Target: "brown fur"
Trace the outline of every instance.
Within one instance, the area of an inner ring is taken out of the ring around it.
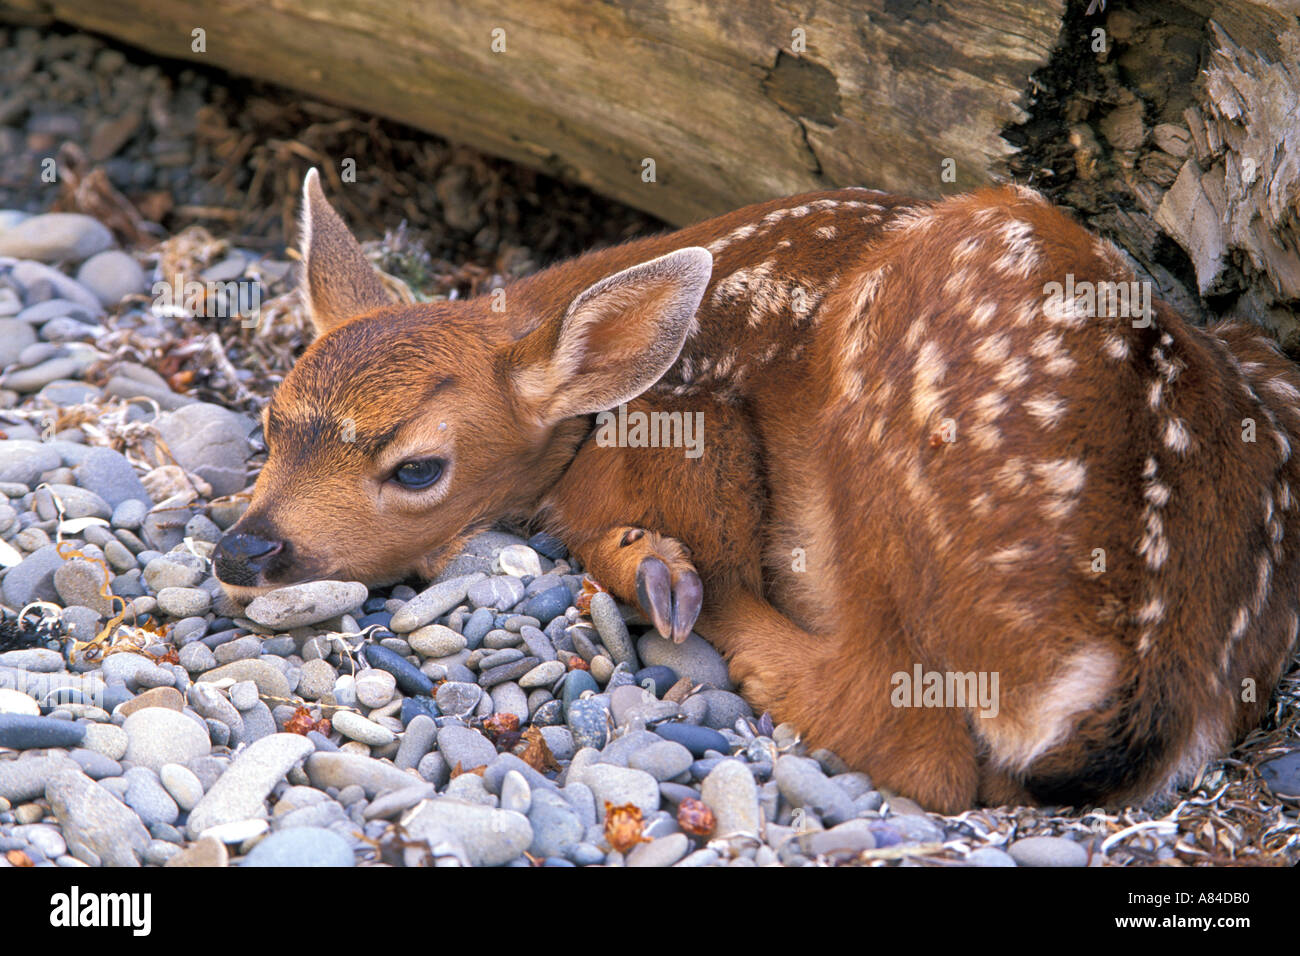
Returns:
[[[400,307],[383,302],[364,259],[312,180],[308,184],[307,284],[320,334],[276,393],[266,418],[270,454],[248,513],[232,531],[284,543],[284,552],[257,575],[224,574],[241,598],[296,580],[328,576],[378,583],[438,572],[469,534],[505,517],[529,520],[555,533],[618,598],[633,604],[645,562],[663,562],[678,596],[697,572],[705,595],[697,628],[724,653],[746,697],[893,788],[936,810],[956,811],[980,800],[1110,803],[1143,799],[1215,755],[1259,721],[1295,644],[1299,590],[1293,520],[1300,483],[1289,447],[1300,421],[1296,369],[1259,333],[1234,325],[1195,329],[1159,302],[1148,328],[1111,314],[1085,317],[1045,308],[1045,283],[1133,280],[1120,255],[1025,189],[988,190],[934,204],[852,189],[765,202],[670,234],[586,255],[510,285],[502,313],[488,299]],[[704,412],[704,456],[688,460],[679,448],[604,448],[594,440],[591,413],[630,400],[629,410]],[[974,707],[894,707],[891,675],[924,671],[997,673],[1001,685],[997,717],[979,716]],[[404,459],[445,458],[448,476],[427,493],[395,489],[389,477]],[[712,252],[712,275],[703,288],[700,246]],[[1243,419],[1255,420],[1256,442],[1243,441]]]

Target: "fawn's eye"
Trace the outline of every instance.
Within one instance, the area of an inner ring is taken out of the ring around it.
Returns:
[[[404,462],[395,470],[392,479],[405,488],[412,490],[420,490],[428,487],[435,483],[443,473],[444,464],[441,460],[433,458]]]

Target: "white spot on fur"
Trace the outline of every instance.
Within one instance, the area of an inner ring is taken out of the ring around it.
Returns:
[[[1183,421],[1178,418],[1170,418],[1166,424],[1163,441],[1166,447],[1180,454],[1186,454],[1191,448],[1191,437]]]
[[[1115,361],[1124,361],[1130,356],[1129,342],[1123,336],[1116,334],[1108,334],[1104,340],[1102,347],[1106,354]]]
[[[1043,426],[1049,428],[1055,427],[1063,416],[1066,410],[1066,403],[1060,397],[1041,394],[1024,403],[1025,410]]]
[[[1079,649],[1062,661],[1052,678],[1032,700],[1005,703],[998,717],[972,722],[975,730],[989,746],[992,762],[999,767],[1014,770],[1024,770],[1038,757],[1068,737],[1075,726],[1077,716],[1095,710],[1113,691],[1119,665],[1112,651],[1100,646]]]

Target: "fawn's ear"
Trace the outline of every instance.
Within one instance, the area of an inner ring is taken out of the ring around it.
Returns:
[[[712,273],[712,257],[705,248],[687,247],[604,278],[578,295],[559,318],[546,321],[517,345],[512,358],[516,391],[522,403],[548,424],[575,416],[607,410],[633,399],[655,383],[676,362]]]
[[[304,263],[302,292],[318,335],[322,335],[351,318],[392,301],[376,272],[362,251],[358,242],[324,196],[317,171],[314,167],[305,176],[303,190],[303,205],[300,229],[301,251]]]

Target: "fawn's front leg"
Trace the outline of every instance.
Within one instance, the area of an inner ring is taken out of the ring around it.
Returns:
[[[561,480],[542,504],[542,521],[547,530],[561,538],[596,579],[620,600],[638,607],[664,637],[684,641],[703,608],[738,586],[761,589],[760,540],[762,490],[755,447],[747,423],[736,409],[711,402],[657,395],[639,398],[628,405],[627,418],[650,412],[689,415],[699,454],[688,457],[697,447],[606,447],[597,440],[599,432],[590,436]]]

